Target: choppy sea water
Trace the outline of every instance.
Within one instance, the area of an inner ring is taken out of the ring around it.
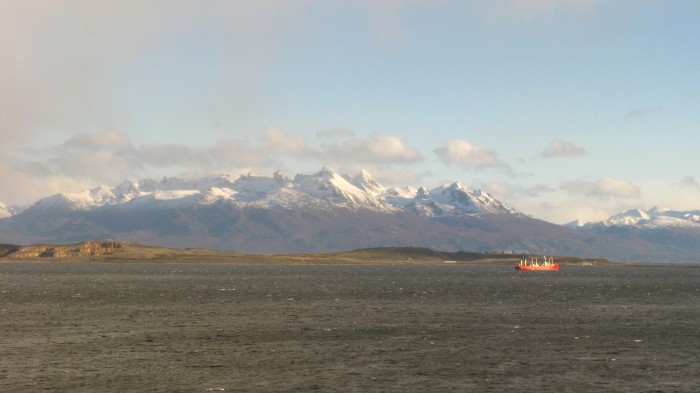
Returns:
[[[63,264],[6,263],[0,269],[0,390],[101,391],[392,391],[699,391],[700,386],[697,326],[700,322],[700,268],[666,267],[564,267],[558,272],[517,272],[511,266],[421,265],[313,265]]]

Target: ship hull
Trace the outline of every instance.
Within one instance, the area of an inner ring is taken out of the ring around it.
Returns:
[[[518,270],[540,271],[558,271],[559,267],[559,263],[551,265],[543,266],[528,266],[522,265],[515,266],[515,269]]]

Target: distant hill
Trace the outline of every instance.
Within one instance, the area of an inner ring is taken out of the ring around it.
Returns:
[[[190,248],[183,249],[159,247],[132,243],[108,241],[89,241],[72,244],[41,244],[25,246],[0,245],[3,252],[0,261],[38,261],[111,262],[214,263],[239,263],[243,264],[258,263],[301,264],[455,264],[502,264],[515,265],[522,256],[509,254],[491,254],[463,252],[448,252],[416,247],[388,247],[354,250],[342,252],[281,254],[249,254]],[[564,264],[608,264],[606,260],[593,261],[576,257],[558,257],[557,261]]]

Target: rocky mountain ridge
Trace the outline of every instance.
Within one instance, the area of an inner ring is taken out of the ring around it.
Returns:
[[[700,210],[680,211],[655,207],[647,210],[639,209],[631,209],[614,215],[605,220],[597,222],[581,223],[572,223],[570,227],[585,233],[593,233],[605,236],[614,236],[629,239],[638,239],[654,246],[661,247],[668,253],[660,258],[681,260],[682,259],[693,262],[700,262],[700,224]]]
[[[642,228],[598,225],[566,227],[531,218],[504,204],[483,190],[472,190],[456,182],[431,189],[405,187],[387,188],[378,183],[365,171],[353,176],[339,174],[326,167],[316,173],[295,175],[292,179],[278,172],[271,177],[252,175],[235,176],[223,175],[194,179],[165,178],[161,180],[126,181],[114,187],[102,186],[74,194],[57,194],[43,199],[23,211],[0,220],[0,242],[14,244],[58,243],[69,244],[97,238],[150,244],[166,247],[191,247],[251,253],[326,252],[376,247],[410,246],[452,251],[490,252],[499,250],[522,254],[571,255],[634,262],[696,262],[700,247],[700,232],[692,226]],[[695,226],[696,215],[667,213],[666,219],[685,220]],[[643,222],[650,213],[638,211],[637,223]],[[635,221],[620,217],[619,222]]]
[[[24,209],[18,206],[10,206],[3,204],[5,203],[0,202],[0,219],[5,218],[7,218],[19,213]]]
[[[604,220],[596,222],[575,222],[568,224],[571,227],[583,229],[595,229],[619,227],[635,227],[640,229],[645,228],[650,229],[668,227],[687,228],[700,230],[700,210],[682,211],[678,211],[665,208],[654,207],[648,210],[636,209],[631,209],[614,215]]]
[[[120,205],[126,208],[166,208],[227,203],[238,207],[277,208],[293,209],[303,207],[326,209],[343,208],[360,209],[388,213],[409,209],[419,214],[432,217],[440,216],[469,215],[484,213],[520,214],[513,209],[503,204],[482,190],[471,190],[457,182],[428,190],[424,188],[386,188],[374,180],[366,170],[355,176],[341,175],[326,166],[318,172],[310,175],[297,174],[292,180],[279,172],[270,177],[249,174],[235,177],[225,175],[196,179],[165,178],[159,182],[149,179],[136,182],[126,181],[115,187],[102,186],[72,194],[57,194],[40,200],[26,210],[34,212],[64,210],[81,211]]]

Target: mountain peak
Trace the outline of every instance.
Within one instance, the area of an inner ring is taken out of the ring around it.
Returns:
[[[375,195],[379,194],[384,191],[384,187],[373,179],[370,173],[366,170],[362,169],[360,173],[353,177],[348,175],[344,176],[346,180],[361,190],[368,192]]]
[[[419,187],[416,193],[415,199],[421,199],[428,198],[430,195],[430,191],[426,189],[427,188],[420,186],[422,187]]]
[[[336,172],[331,168],[327,166],[325,166],[319,171],[319,175],[334,176],[336,175]]]
[[[563,224],[563,226],[570,228],[580,228],[585,226],[588,222],[584,221],[580,219],[576,219],[576,220]]]
[[[273,179],[276,183],[281,184],[287,183],[291,180],[289,178],[280,171],[279,170],[273,173]]]
[[[457,190],[470,191],[467,187],[463,186],[460,182],[456,181],[447,186],[448,189],[453,190]]]
[[[458,182],[447,184],[430,191],[424,187],[413,189],[408,187],[387,189],[377,182],[368,171],[364,170],[353,176],[339,174],[327,165],[314,174],[297,174],[292,181],[278,170],[270,177],[251,174],[234,177],[227,175],[210,176],[198,179],[164,178],[160,181],[145,179],[137,182],[125,181],[113,188],[102,186],[75,194],[58,194],[41,200],[33,206],[33,211],[49,209],[56,211],[92,210],[129,203],[142,209],[157,208],[187,208],[199,205],[207,205],[219,202],[241,207],[300,209],[311,208],[327,210],[341,208],[356,210],[364,209],[383,212],[396,212],[407,208],[422,215],[434,217],[475,215],[483,213],[517,213],[481,190],[471,191]]]
[[[5,218],[10,217],[13,215],[9,208],[4,204],[5,203],[0,202],[0,218]]]
[[[657,206],[655,206],[653,207],[646,212],[651,215],[656,215],[666,213],[671,211],[671,209],[669,208],[661,208]]]
[[[638,209],[630,209],[614,215],[602,221],[586,223],[578,227],[585,229],[596,229],[616,227],[641,228],[659,228],[682,227],[696,227],[700,222],[700,212],[696,211],[676,211],[665,208],[654,207],[648,210]]]
[[[651,216],[647,212],[639,209],[629,209],[613,216],[604,221],[610,225],[625,225],[636,224],[642,221],[650,220]]]

